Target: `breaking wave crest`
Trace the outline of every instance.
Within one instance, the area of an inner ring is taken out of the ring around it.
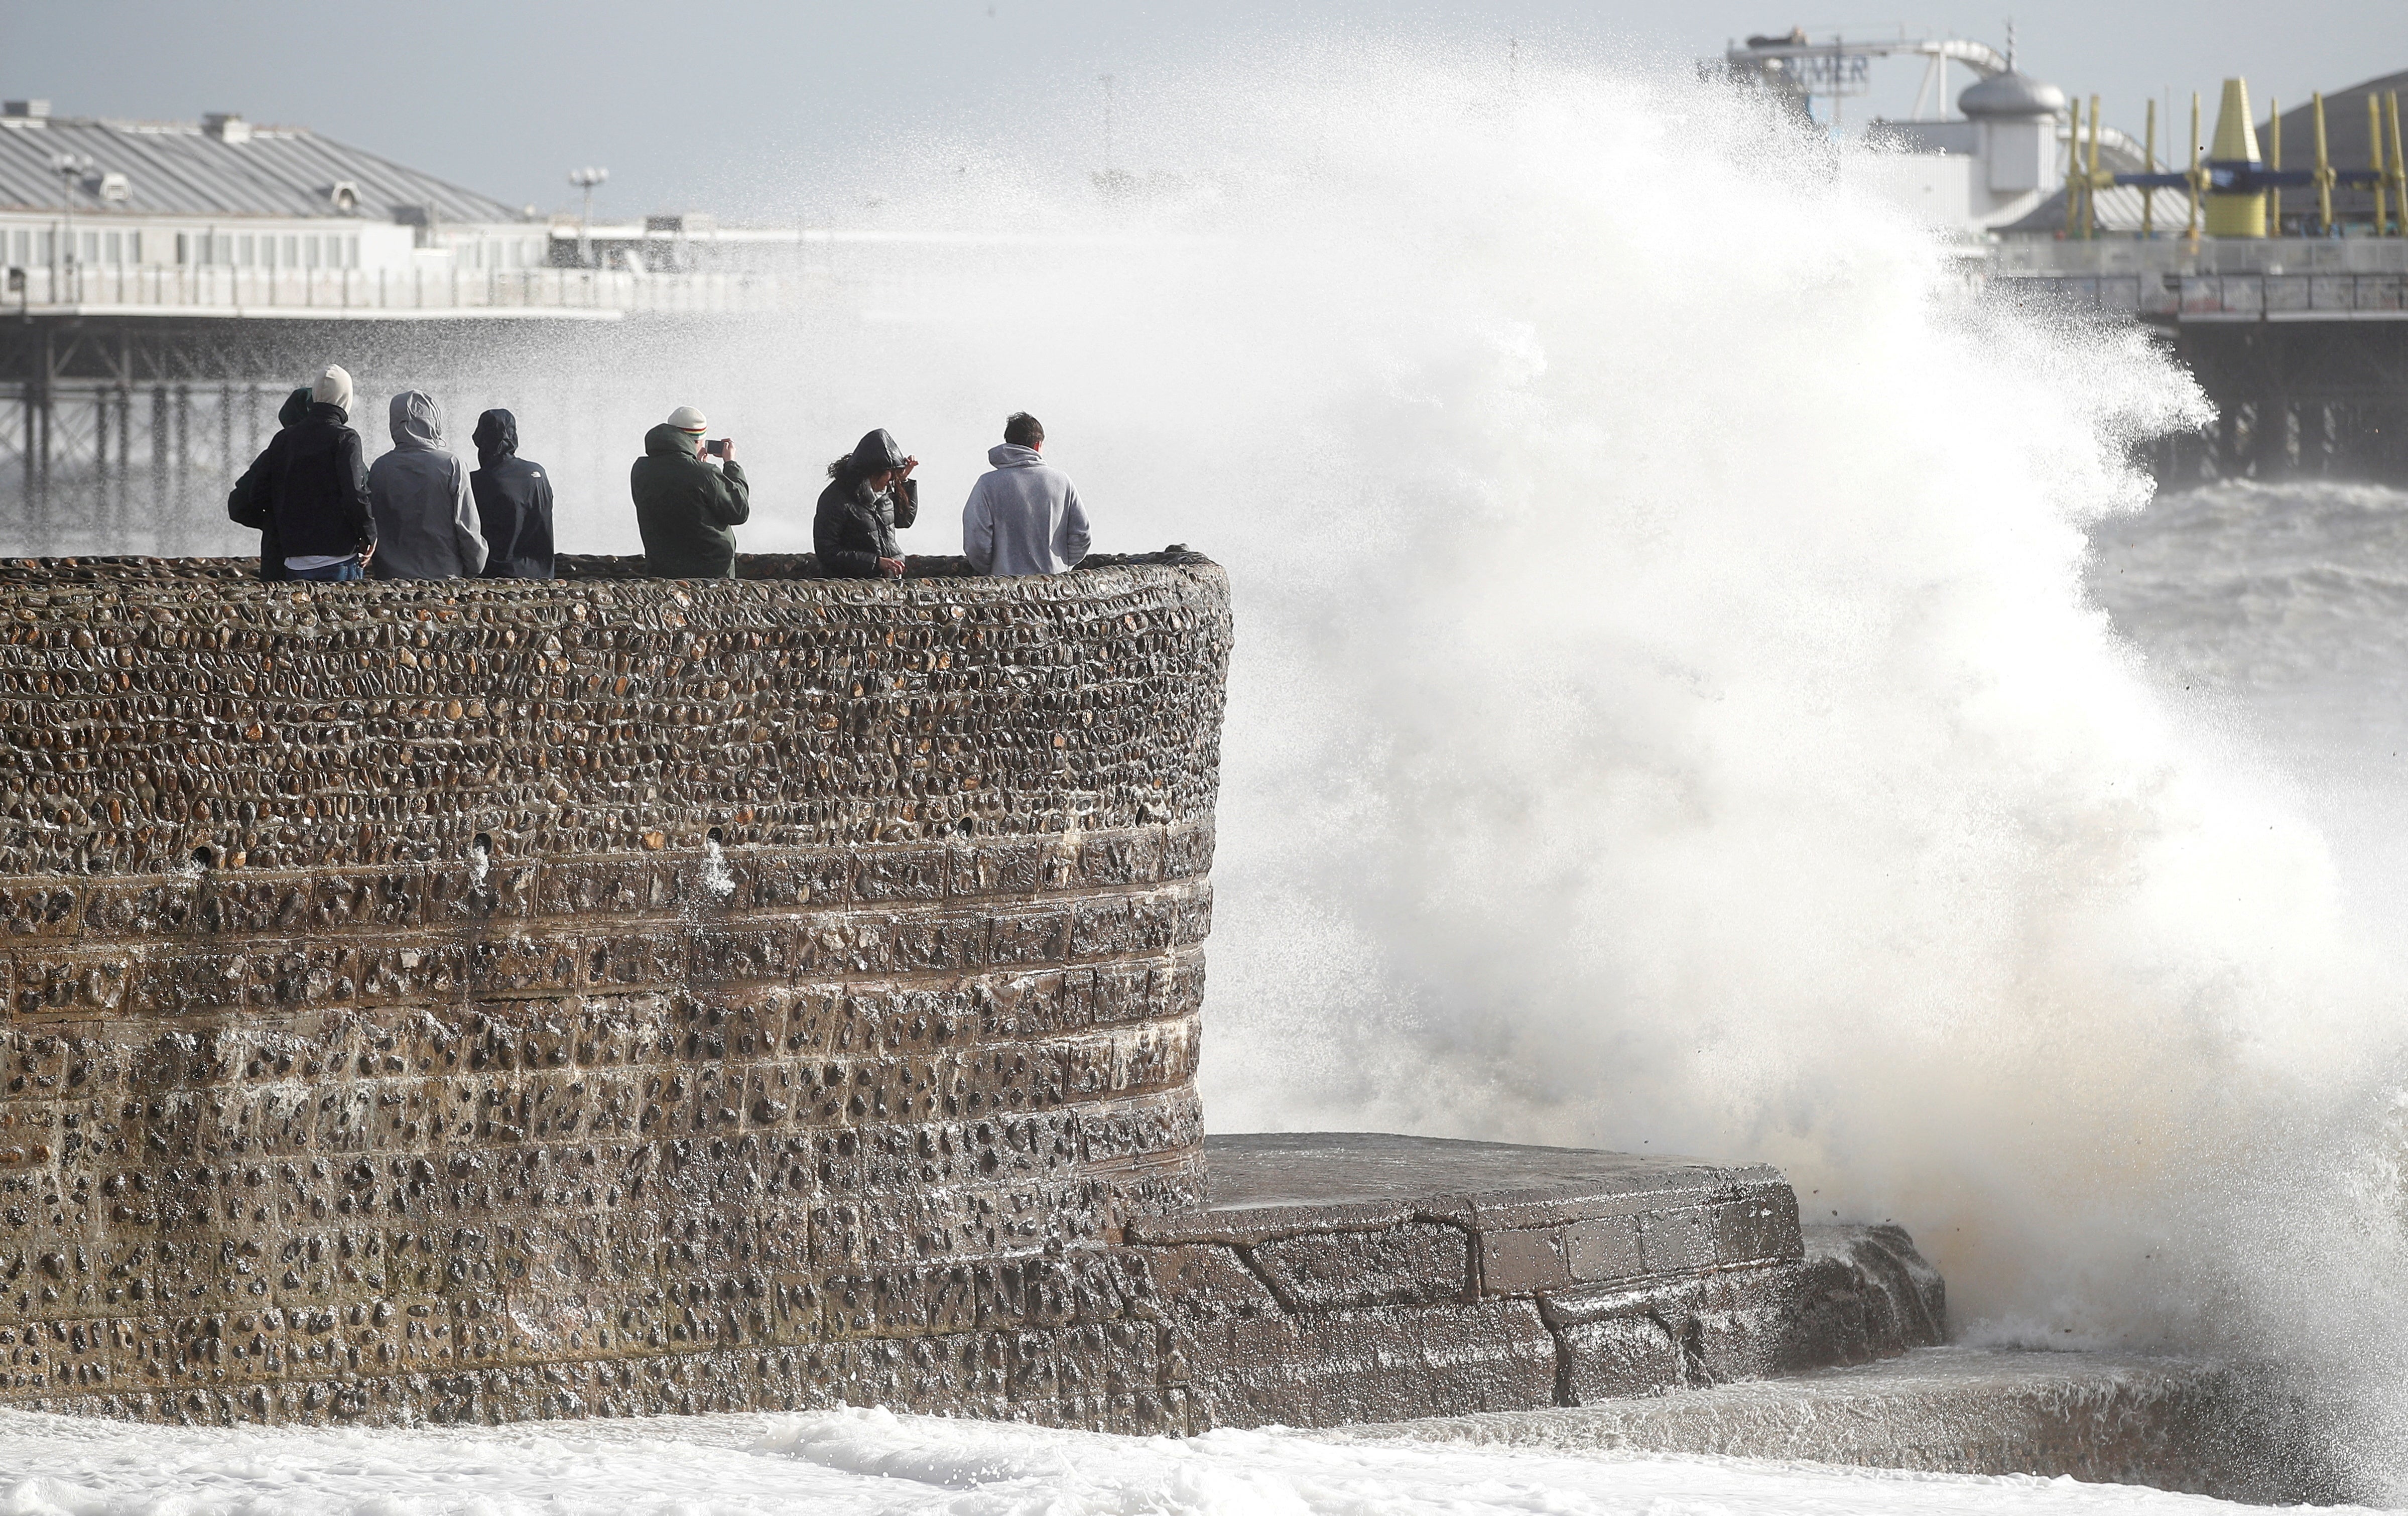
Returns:
[[[1207,1106],[1215,1127],[1348,1125],[1775,1160],[1814,1213],[1899,1219],[1947,1272],[1960,1331],[1980,1341],[2181,1344],[2241,1353],[2349,1392],[2348,1444],[2387,1466],[2402,1323],[2389,1111],[2398,966],[2353,920],[2326,837],[2262,755],[2167,694],[2085,585],[2089,535],[2147,504],[2128,445],[2205,416],[2198,393],[2135,334],[2004,312],[1970,294],[1948,258],[1751,109],[1695,86],[1525,72],[1517,93],[1393,53],[1166,91],[1150,146],[1186,171],[1109,210],[1036,185],[920,207],[931,223],[1011,228],[1046,250],[923,266],[875,322],[827,324],[807,339],[844,380],[794,397],[831,438],[888,417],[924,456],[974,456],[1007,408],[1037,410],[1114,547],[1193,541],[1231,566],[1241,625],[1226,751]]]
[[[749,547],[803,546],[816,464],[882,424],[927,460],[918,552],[951,547],[950,510],[1011,408],[1040,414],[1113,551],[1188,541],[1229,565],[1240,617],[1225,764],[1206,1106],[1214,1128],[1358,1126],[1770,1160],[1786,1166],[1811,1213],[1899,1220],[1944,1269],[1959,1331],[1986,1341],[2171,1343],[2242,1353],[2330,1388],[2353,1408],[2329,1432],[2392,1478],[2407,1337],[2393,1111],[2398,956],[2357,921],[2325,832],[2259,745],[2180,702],[2085,585],[2088,549],[2149,500],[2127,445],[2204,415],[2198,393],[2135,334],[2003,312],[1969,294],[1954,263],[1754,107],[1688,83],[1523,70],[1514,87],[1405,50],[1351,47],[1161,84],[1127,152],[1179,172],[1136,176],[1114,201],[1024,175],[998,143],[925,143],[895,163],[886,222],[949,240],[848,252],[829,315],[745,325],[626,362],[617,408],[583,420],[626,441],[679,400],[733,420],[757,488]],[[631,542],[616,473],[564,469],[563,542]],[[494,392],[450,407],[517,402],[531,455],[543,455],[540,359],[487,360]],[[2251,593],[2176,579],[2199,619]]]

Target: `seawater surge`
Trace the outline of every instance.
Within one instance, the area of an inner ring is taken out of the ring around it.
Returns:
[[[1111,542],[1197,541],[1230,566],[1242,633],[1233,673],[1206,1102],[1216,1127],[1361,1125],[1775,1161],[1819,1212],[1904,1221],[1934,1253],[1973,1341],[2193,1348],[2268,1362],[2346,1400],[2336,1438],[2387,1469],[2403,1316],[2388,1130],[2399,966],[2345,900],[2327,837],[2260,756],[2170,699],[2085,586],[2090,532],[2150,504],[2127,445],[2204,417],[2195,390],[2134,332],[2032,319],[1972,299],[1943,254],[1746,106],[1682,85],[1524,72],[1517,89],[1392,55],[1169,90],[1148,143],[1184,176],[1109,212],[980,164],[991,199],[930,198],[925,217],[1052,238],[1047,253],[929,269],[877,320],[811,330],[786,371],[764,335],[750,370],[828,439],[879,421],[925,458],[970,458],[1010,408],[1040,414]]]
[[[743,438],[765,551],[801,545],[817,465],[873,423],[927,460],[918,552],[951,549],[946,502],[1014,408],[1038,412],[1112,550],[1187,540],[1228,566],[1237,605],[1204,1097],[1215,1128],[1361,1126],[1766,1160],[1784,1166],[1813,1213],[1904,1222],[1947,1277],[1959,1334],[1979,1343],[2168,1347],[2237,1358],[2331,1407],[2301,1435],[2357,1458],[2372,1490],[2398,1490],[2404,1460],[2397,954],[2336,863],[2329,819],[2247,724],[2201,717],[2102,610],[2084,578],[2093,535],[2154,507],[2127,445],[2204,416],[2195,390],[2137,335],[1985,306],[1920,232],[1863,199],[1767,115],[1685,82],[1522,70],[1513,87],[1403,52],[1347,50],[1164,85],[1131,154],[1179,167],[1116,203],[1018,173],[1003,142],[923,143],[896,165],[892,222],[1010,235],[918,266],[866,313],[737,329],[625,363],[624,436],[689,398]],[[477,387],[518,408],[535,457],[555,358],[531,350],[459,356]],[[564,493],[563,542],[609,548],[630,536],[620,482],[598,475]]]

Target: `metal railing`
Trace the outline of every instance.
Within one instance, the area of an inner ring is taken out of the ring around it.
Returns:
[[[784,308],[787,293],[779,280],[764,276],[701,273],[654,273],[563,268],[511,270],[299,270],[157,265],[83,265],[79,267],[10,269],[0,308],[40,314],[74,311],[230,316],[469,316],[498,314],[613,316],[621,313],[753,311]]]
[[[1990,287],[2005,293],[2030,293],[2152,319],[2180,322],[2246,320],[2295,321],[2408,319],[2408,274],[2257,274],[2186,275],[2148,273],[2090,276],[1994,276]]]

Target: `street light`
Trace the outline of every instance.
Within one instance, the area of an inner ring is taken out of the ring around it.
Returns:
[[[67,209],[67,250],[59,263],[75,263],[75,184],[92,175],[92,159],[79,151],[56,151],[50,157],[50,172],[58,176],[58,196]]]
[[[64,246],[52,263],[63,264],[72,279],[76,262],[73,220],[73,207],[76,186],[92,173],[94,162],[87,155],[64,150],[51,156],[50,167],[62,180]]]
[[[580,266],[592,266],[592,254],[590,239],[590,226],[594,189],[609,179],[608,168],[590,166],[570,171],[568,178],[570,184],[583,191],[583,212],[580,223],[579,249]]]

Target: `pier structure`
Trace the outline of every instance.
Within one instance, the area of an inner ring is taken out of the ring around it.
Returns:
[[[260,448],[284,392],[338,351],[365,364],[386,358],[453,367],[443,356],[523,342],[530,330],[698,322],[782,311],[826,282],[832,233],[785,228],[723,231],[701,218],[650,217],[636,235],[587,239],[583,223],[515,207],[300,128],[253,124],[229,112],[193,122],[101,121],[57,116],[40,100],[0,106],[0,552],[186,551],[211,543],[224,493]]]
[[[2002,299],[2058,305],[2145,323],[2195,377],[2218,411],[2207,433],[2163,437],[2151,445],[2151,467],[2170,484],[2222,478],[2349,477],[2408,483],[2408,166],[2403,166],[2399,103],[2408,74],[2375,79],[2255,122],[2244,79],[2224,80],[2212,138],[2201,135],[2200,100],[2192,98],[2187,147],[2167,131],[2162,157],[2154,103],[2137,158],[2127,140],[2106,142],[2099,99],[2090,99],[2086,133],[2077,108],[2066,133],[2064,188],[1987,244],[1983,279]]]
[[[1949,238],[1977,286],[2007,303],[2066,307],[2144,324],[2198,380],[2218,412],[2211,429],[2150,443],[2144,462],[2170,485],[2224,478],[2344,477],[2408,483],[2408,137],[2401,122],[2408,73],[2386,75],[2256,114],[2243,79],[2188,101],[2187,133],[2152,100],[2124,130],[2107,122],[2111,102],[2065,91],[2018,70],[2011,34],[2004,50],[1951,37],[1809,36],[1799,32],[1736,42],[1713,66],[1774,93],[1837,135],[1843,101],[1867,90],[1870,68],[1882,59],[1921,58],[1927,72],[1909,119],[1872,119],[1862,135],[1878,151],[1842,155],[1839,174]],[[1960,65],[1977,77],[1947,110],[1947,70]]]
[[[222,498],[265,444],[284,394],[336,354],[366,369],[443,373],[452,355],[523,343],[530,323],[556,328],[602,322],[705,320],[731,310],[773,308],[778,290],[720,275],[638,278],[599,271],[547,270],[477,277],[456,291],[443,279],[422,304],[414,287],[379,291],[358,275],[259,279],[259,293],[274,289],[288,304],[247,303],[254,281],[233,276],[193,281],[226,288],[144,300],[71,302],[0,314],[0,551],[33,554],[143,549],[173,555],[216,545],[225,531]],[[369,434],[379,430],[372,394],[356,403],[354,420]]]
[[[2228,478],[2336,477],[2408,483],[2408,241],[2397,237],[2293,237],[2244,239],[2119,238],[2003,241],[1991,250],[1986,282],[2000,299],[2075,308],[2143,323],[2185,365],[2217,408],[2217,419],[2204,434],[2177,434],[2150,443],[2149,464],[2169,483]]]

